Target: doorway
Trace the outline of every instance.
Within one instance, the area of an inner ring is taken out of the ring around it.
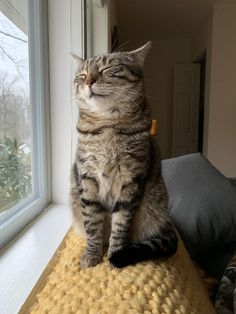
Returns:
[[[200,88],[199,107],[199,119],[198,138],[198,151],[202,153],[203,153],[203,146],[204,126],[204,118],[205,98],[205,90],[206,70],[206,59],[207,55],[205,50],[194,62],[200,64]]]

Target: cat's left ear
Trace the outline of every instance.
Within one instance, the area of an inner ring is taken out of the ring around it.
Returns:
[[[142,67],[144,66],[144,64],[146,57],[148,54],[152,46],[152,42],[150,41],[146,43],[146,44],[139,48],[130,52],[130,53],[134,55],[137,63]]]
[[[84,60],[75,54],[71,52],[70,53],[71,57],[80,65]]]

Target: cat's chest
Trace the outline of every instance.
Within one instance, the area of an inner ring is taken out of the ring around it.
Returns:
[[[99,184],[99,195],[101,200],[105,205],[109,207],[113,207],[116,202],[119,198],[121,192],[122,186],[131,182],[132,178],[132,174],[128,166],[126,158],[126,154],[127,148],[120,138],[114,135],[114,133],[107,130],[103,136],[93,138],[87,143],[85,152],[83,157],[86,159],[86,169],[89,173],[95,177]]]
[[[108,207],[113,208],[115,204],[118,200],[121,194],[121,192],[123,185],[130,183],[132,179],[131,178],[131,174],[128,168],[121,162],[114,164],[107,162],[107,163],[100,167],[97,172],[97,178],[99,185],[99,195],[102,202]]]
[[[93,156],[93,159],[101,169],[104,168],[104,171],[109,171],[108,168],[113,168],[120,160],[122,154],[128,149],[120,137],[111,130],[107,129],[101,134],[93,136],[88,137],[85,139],[81,137],[80,146],[82,150],[82,154],[88,158],[86,159],[92,159],[89,157]]]

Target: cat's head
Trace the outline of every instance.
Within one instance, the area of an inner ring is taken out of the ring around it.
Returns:
[[[143,68],[145,58],[151,47],[151,42],[147,42],[144,46],[136,50],[128,52],[117,52],[109,54],[103,54],[87,60],[82,60],[78,57],[72,54],[79,64],[79,66],[75,76],[74,82],[76,90],[76,100],[78,101],[80,108],[99,113],[108,112],[121,111],[128,106],[134,108],[139,105],[142,97],[144,97],[143,92]]]

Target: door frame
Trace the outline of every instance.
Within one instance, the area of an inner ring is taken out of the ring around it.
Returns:
[[[204,122],[205,104],[205,100],[206,80],[206,70],[207,54],[207,50],[205,49],[194,59],[193,63],[197,63],[200,64],[200,90],[199,109],[199,115],[198,134],[198,151],[202,153],[203,153],[204,133]]]

